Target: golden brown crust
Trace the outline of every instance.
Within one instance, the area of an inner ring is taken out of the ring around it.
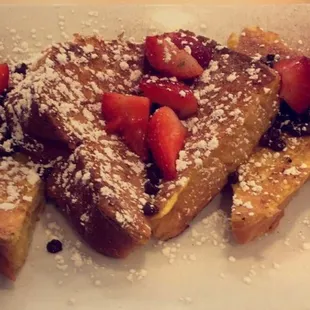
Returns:
[[[0,214],[0,272],[14,281],[18,271],[22,266],[27,256],[29,246],[32,238],[32,234],[41,209],[42,209],[44,200],[43,193],[43,184],[33,168],[27,162],[24,157],[19,156],[14,158],[9,157],[1,159],[0,164],[1,173],[0,178],[1,191]]]
[[[78,37],[76,41],[54,46],[30,73],[22,83],[23,91],[17,90],[11,94],[7,107],[8,112],[11,117],[16,140],[22,132],[21,142],[27,133],[31,138],[64,143],[73,153],[68,160],[62,161],[53,173],[48,182],[48,193],[80,234],[99,252],[115,257],[125,257],[135,246],[146,243],[150,236],[151,230],[147,219],[141,214],[141,208],[148,198],[143,192],[144,174],[144,166],[135,155],[128,151],[120,140],[105,133],[98,102],[101,92],[114,90],[118,82],[121,87],[115,90],[128,93],[134,90],[137,83],[136,77],[141,74],[143,58],[142,46],[116,41],[108,43],[96,38],[86,38]],[[262,134],[269,125],[278,108],[277,94],[279,85],[278,75],[262,64],[253,62],[249,57],[232,51],[204,38],[199,38],[215,50],[212,62],[195,86],[195,93],[200,100],[200,110],[197,118],[191,118],[186,122],[190,135],[177,163],[179,178],[174,182],[165,182],[156,198],[155,203],[159,206],[161,218],[157,215],[152,222],[155,236],[162,239],[168,239],[181,233],[198,213],[224,186],[228,173],[232,171],[246,159]],[[38,131],[41,123],[45,123],[43,132]],[[71,91],[72,85],[76,85],[77,89]],[[20,122],[22,126],[21,131],[17,128]],[[102,58],[106,52],[106,61]],[[106,74],[102,80],[102,71]],[[171,208],[167,211],[168,203]]]
[[[28,72],[27,76],[10,95],[6,106],[11,123],[14,137],[21,146],[39,157],[49,155],[50,159],[63,154],[64,158],[58,165],[49,180],[47,192],[85,240],[98,251],[112,257],[124,257],[137,245],[145,243],[150,237],[150,227],[141,210],[147,198],[143,188],[144,176],[144,165],[135,154],[129,151],[123,142],[115,136],[109,135],[104,131],[105,125],[101,115],[101,97],[103,92],[113,91],[123,93],[133,92],[137,87],[143,68],[143,51],[141,45],[120,41],[107,42],[97,37],[84,37],[76,35],[74,41],[55,45],[46,51],[45,56]],[[50,153],[48,148],[57,150],[58,145],[64,146],[58,152]],[[67,153],[72,153],[68,160]]]
[[[145,244],[150,238],[151,230],[149,225],[141,210],[142,206],[141,197],[146,197],[143,191],[143,182],[144,176],[143,165],[138,166],[136,156],[121,152],[115,143],[113,150],[104,144],[101,146],[86,142],[76,149],[67,161],[60,163],[49,178],[47,183],[48,195],[53,199],[69,221],[86,241],[97,251],[106,255],[119,258],[127,256],[135,247]],[[106,152],[113,154],[114,159],[109,168]],[[112,181],[111,176],[118,180]]]
[[[97,104],[101,101],[102,92],[115,91],[122,93],[130,93],[137,87],[143,64],[142,45],[118,41],[107,42],[97,37],[86,37],[76,36],[74,41],[55,45],[45,51],[45,55],[28,71],[26,78],[11,91],[6,102],[6,110],[10,128],[15,143],[29,153],[36,156],[38,152],[45,157],[53,150],[54,158],[63,154],[53,147],[54,142],[62,143],[66,147],[73,150],[85,139],[91,139],[101,131],[104,132],[104,125],[100,119],[100,109]]]
[[[242,243],[246,243],[272,230],[278,225],[280,220],[284,214],[284,209],[299,189],[308,179],[310,175],[310,137],[302,137],[296,138],[285,136],[285,141],[288,147],[285,151],[278,153],[268,149],[262,148],[257,148],[256,152],[250,157],[249,162],[243,165],[239,169],[241,178],[240,183],[234,186],[234,202],[232,212],[232,232],[237,242]],[[277,54],[281,57],[302,55],[301,52],[290,48],[277,34],[270,32],[266,32],[258,27],[251,27],[243,30],[241,35],[232,34],[228,40],[228,45],[233,49],[251,56],[255,56],[257,52],[263,56],[270,54]],[[308,47],[304,46],[306,52]]]
[[[234,203],[232,213],[232,232],[238,242],[243,243],[249,242],[258,236],[262,235],[269,231],[271,226],[282,217],[284,209],[298,190],[308,179],[310,175],[310,137],[298,138],[294,138],[286,136],[285,141],[287,145],[287,150],[279,153],[264,148],[260,148],[250,157],[250,161],[239,168],[240,174],[242,182],[234,186]]]
[[[153,234],[157,238],[165,240],[177,236],[188,226],[190,222],[212,199],[223,187],[227,180],[227,175],[238,167],[252,152],[263,133],[269,126],[278,109],[278,101],[277,97],[279,86],[279,78],[277,74],[261,63],[255,63],[247,56],[237,53],[218,45],[212,41],[208,41],[214,48],[213,58],[209,68],[205,71],[195,87],[195,92],[200,98],[200,111],[195,122],[191,119],[186,123],[191,133],[177,163],[178,173],[178,181],[164,183],[155,200],[155,204],[160,207],[161,212],[152,221]]]
[[[282,40],[278,34],[270,31],[265,31],[259,27],[256,26],[252,27],[248,27],[243,30],[240,36],[238,34],[232,33],[228,39],[228,47],[243,54],[255,57],[257,55],[265,56],[268,54],[275,54],[294,57],[303,55],[302,51],[288,47],[288,44]]]

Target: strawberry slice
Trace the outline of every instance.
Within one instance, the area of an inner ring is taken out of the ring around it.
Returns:
[[[201,41],[193,34],[187,32],[179,31],[180,32],[176,32],[166,33],[165,35],[171,38],[172,42],[180,49],[183,49],[190,54],[195,58],[202,68],[207,68],[212,58],[212,51],[205,43]]]
[[[152,102],[157,103],[162,106],[167,106],[174,110],[178,116],[182,119],[184,119],[196,113],[198,109],[198,102],[192,90],[187,86],[179,82],[169,79],[165,78],[159,79],[154,77],[149,79],[145,78],[140,82],[140,88],[145,96],[149,98]]]
[[[150,120],[148,127],[148,143],[155,161],[162,173],[165,180],[171,180],[175,179],[177,175],[176,162],[179,152],[183,147],[186,135],[186,130],[172,109],[168,107],[162,107],[157,110]]]
[[[7,64],[0,64],[0,94],[2,94],[7,88],[8,90],[9,82],[9,68]]]
[[[148,153],[146,137],[150,111],[150,101],[148,98],[135,96],[124,95],[116,93],[104,93],[102,101],[102,112],[106,122],[106,131],[109,133],[118,134],[123,137],[125,142],[133,152],[140,156],[142,160],[148,160]]]
[[[309,106],[310,108],[310,58],[304,57],[296,57],[298,58],[287,59],[281,60],[274,65],[274,69],[278,71],[281,76],[282,82],[280,93],[280,97],[284,99],[292,109],[298,113],[302,113],[306,111]]]
[[[152,67],[157,70],[169,76],[174,76],[180,79],[189,79],[197,77],[203,73],[203,68],[199,64],[196,59],[189,54],[184,50],[180,49],[172,42],[171,38],[163,36],[152,36],[146,38],[145,47],[145,53],[148,60]]]

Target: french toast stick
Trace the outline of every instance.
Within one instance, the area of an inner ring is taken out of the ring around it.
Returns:
[[[6,105],[7,115],[11,121],[12,135],[21,148],[25,147],[29,138],[33,141],[42,141],[39,156],[50,155],[46,146],[60,144],[68,151],[61,162],[59,160],[47,182],[47,194],[86,241],[99,252],[112,257],[125,257],[134,247],[145,243],[150,238],[151,230],[148,221],[143,215],[142,208],[148,196],[144,193],[144,165],[136,155],[130,151],[118,137],[105,133],[105,123],[101,114],[101,97],[104,92],[113,91],[127,94],[136,90],[143,67],[143,51],[141,45],[118,40],[107,42],[97,37],[83,37],[76,35],[74,41],[54,45],[46,51],[43,57],[29,69],[26,77],[9,95]],[[27,147],[35,156],[39,151],[32,152],[29,148],[38,146],[31,142]]]
[[[256,151],[250,158],[248,162],[239,168],[240,177],[239,178],[240,182],[233,186],[234,193],[231,222],[233,235],[238,243],[246,243],[274,229],[278,225],[280,220],[284,214],[284,209],[300,188],[308,179],[310,175],[310,136],[298,137],[292,137],[285,133],[283,138],[287,146],[282,152],[278,152],[265,148],[258,147]],[[264,31],[258,27],[251,27],[243,30],[241,35],[232,34],[228,40],[228,46],[237,51],[255,57],[262,57],[270,54],[279,55],[279,57],[291,57],[303,55],[301,51],[290,47],[276,34],[268,31]],[[310,55],[309,50],[305,45],[305,55]]]
[[[12,157],[4,157],[0,159],[0,217],[0,272],[12,280],[15,280],[18,272],[24,263],[27,256],[29,246],[31,242],[33,231],[40,212],[44,204],[44,196],[43,183],[33,167],[24,156],[19,154]]]
[[[275,152],[266,148],[259,148],[250,158],[249,162],[243,165],[238,169],[240,182],[233,186],[234,191],[232,215],[232,232],[237,242],[242,243],[246,243],[263,234],[275,228],[284,214],[284,209],[297,191],[308,180],[310,173],[310,137],[297,138],[286,135],[284,139],[287,145],[286,150],[281,152]]]
[[[111,141],[103,141],[101,145],[86,142],[79,146],[67,160],[61,163],[54,169],[47,182],[47,190],[48,196],[54,199],[61,211],[80,234],[95,250],[108,256],[119,258],[125,257],[136,247],[144,244],[150,239],[151,229],[141,210],[146,200],[142,180],[144,165],[137,161],[137,156],[123,149],[119,142],[112,139]]]
[[[189,136],[177,162],[178,177],[176,181],[164,183],[154,202],[161,210],[151,221],[154,236],[159,239],[166,240],[176,236],[186,229],[193,218],[219,193],[226,183],[228,174],[233,171],[243,162],[247,159],[276,114],[279,106],[278,100],[279,78],[278,74],[261,63],[253,63],[251,57],[235,52],[212,41],[199,37],[214,51],[211,63],[194,86],[196,95],[199,99],[200,108],[197,117],[190,119],[185,123],[190,132]]]

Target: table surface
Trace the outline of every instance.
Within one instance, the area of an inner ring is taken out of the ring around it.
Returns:
[[[250,2],[245,0],[171,0],[167,1],[163,0],[155,0],[151,1],[139,0],[88,0],[89,1],[83,0],[67,0],[62,3],[73,4],[107,4],[111,3],[116,4],[124,3],[129,4],[184,4],[188,3],[193,4],[241,4],[245,3],[250,4],[248,3],[255,4],[279,4],[302,3],[310,3],[310,0],[251,0]],[[11,4],[42,4],[42,0],[9,0],[11,1],[4,0],[0,0],[0,4],[4,4],[8,3]],[[49,0],[45,0],[44,3],[45,4],[61,3],[61,1]]]

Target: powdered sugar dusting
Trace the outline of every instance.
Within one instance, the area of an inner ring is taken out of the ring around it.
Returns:
[[[155,199],[155,203],[163,208],[175,192],[191,183],[191,177],[188,175],[189,171],[195,171],[194,176],[200,178],[198,182],[207,183],[206,188],[211,187],[217,184],[226,182],[225,171],[226,161],[229,155],[229,161],[230,169],[238,167],[240,163],[246,160],[251,148],[255,145],[262,133],[254,132],[256,143],[250,137],[252,132],[241,129],[249,116],[249,111],[253,106],[257,106],[260,114],[265,108],[255,95],[254,88],[258,93],[276,77],[259,63],[252,63],[251,59],[240,59],[239,55],[218,44],[209,40],[207,44],[213,45],[214,55],[209,65],[198,80],[194,87],[194,93],[199,103],[200,109],[197,117],[190,118],[184,122],[189,132],[189,136],[186,141],[184,150],[180,152],[175,166],[178,172],[178,178],[174,183],[175,187],[165,183]],[[262,118],[256,120],[257,125],[253,124],[253,131],[263,123],[266,129],[270,122]],[[203,189],[195,189],[194,196],[199,201],[205,193]],[[188,202],[186,197],[182,197],[184,206],[192,204],[192,196],[188,192]],[[262,188],[254,183],[250,186],[259,194]],[[273,111],[268,112],[272,118],[278,108],[275,106]],[[190,207],[187,211],[182,210],[178,216],[182,217],[181,213],[193,212]],[[229,154],[221,154],[222,150],[226,150]],[[276,91],[274,91],[270,96],[276,97]],[[183,182],[184,178],[187,178],[187,183]],[[211,199],[214,195],[210,195],[207,199]],[[205,196],[202,200],[207,201]],[[217,191],[221,190],[220,186]]]
[[[17,208],[24,203],[28,203],[32,201],[32,197],[27,196],[28,192],[30,192],[40,182],[40,178],[36,171],[36,166],[30,163],[24,164],[20,161],[15,160],[13,157],[3,157],[0,162],[0,175],[1,193],[0,208],[0,212],[5,211],[9,211]]]

